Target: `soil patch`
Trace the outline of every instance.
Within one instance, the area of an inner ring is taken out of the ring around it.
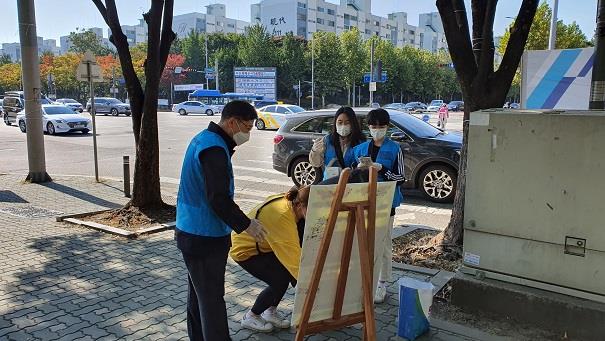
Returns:
[[[454,271],[463,263],[459,254],[450,250],[445,251],[443,248],[431,245],[431,240],[440,232],[423,229],[418,229],[397,238],[393,239],[393,261],[406,264],[450,271]]]
[[[176,220],[176,207],[171,205],[166,205],[162,207],[154,209],[146,209],[142,210],[136,207],[120,208],[89,216],[78,218],[84,221],[94,222],[130,231],[135,231],[156,225],[168,223],[172,222]]]

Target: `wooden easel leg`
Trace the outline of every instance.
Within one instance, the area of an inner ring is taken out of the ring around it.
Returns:
[[[305,299],[297,333],[295,339],[297,341],[303,341],[309,321],[311,312],[314,304],[321,277],[332,238],[344,194],[349,177],[350,169],[345,169],[341,174],[331,205],[330,212],[326,226],[322,238],[314,268],[311,278],[307,295]]]
[[[365,226],[365,220],[364,207],[360,205],[361,206],[357,206],[357,221],[356,226],[359,249],[360,262],[361,268],[364,303],[365,324],[364,333],[368,340],[375,340],[376,330],[373,301],[373,291],[372,278],[370,277],[371,269],[369,257],[368,247],[367,232]]]

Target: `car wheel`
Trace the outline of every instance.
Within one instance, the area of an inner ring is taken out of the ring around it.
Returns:
[[[114,108],[112,108],[110,112],[112,116],[118,116],[119,114],[118,110]]]
[[[257,129],[259,130],[263,130],[267,127],[266,126],[263,120],[261,119],[257,119],[255,124]]]
[[[419,180],[419,188],[424,195],[430,200],[434,202],[438,202],[442,203],[447,202],[452,202],[455,195],[457,183],[457,175],[454,169],[448,166],[440,165],[430,165],[421,172]]]
[[[214,114],[212,110],[211,109],[207,109],[205,112],[206,115],[209,116],[213,116]]]
[[[8,126],[11,126],[11,121],[10,123],[8,115],[6,112],[3,116],[4,123]]]
[[[81,108],[77,110],[81,113],[83,113],[83,109],[82,110]]]
[[[291,177],[295,185],[299,187],[302,186],[306,186],[316,184],[319,178],[316,170],[310,163],[307,157],[300,157],[295,159],[292,165]]]
[[[26,133],[26,125],[25,121],[21,120],[18,123],[20,130],[24,133]]]
[[[91,131],[88,129],[83,129],[81,132],[84,134],[87,134]]]
[[[53,126],[52,122],[48,122],[47,127],[47,133],[50,135],[55,135],[56,133],[56,131],[54,125]]]
[[[179,115],[183,116],[188,114],[187,113],[185,109],[181,109],[178,111]]]

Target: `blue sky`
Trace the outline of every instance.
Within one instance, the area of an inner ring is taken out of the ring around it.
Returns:
[[[106,27],[91,0],[36,0],[37,34],[47,39],[50,38],[58,40],[59,36],[66,35],[77,27]],[[595,28],[595,24],[597,0],[559,0],[559,18],[567,22],[576,21],[588,37],[592,37]],[[418,14],[428,12],[436,11],[435,0],[373,0],[372,9],[373,14],[385,16],[389,13],[399,11],[408,12],[409,23],[414,25],[418,24]],[[228,17],[250,21],[250,4],[259,2],[259,0],[176,0],[174,13],[179,14],[191,12],[205,12],[205,5],[218,2],[226,4]],[[0,33],[0,43],[19,42],[16,0],[1,0],[3,4],[0,14],[0,22],[2,26]],[[117,0],[119,12],[122,24],[135,24],[149,5],[149,0]],[[499,0],[497,15],[494,29],[496,35],[502,34],[512,19],[505,17],[515,17],[522,0]],[[468,10],[470,10],[469,0],[466,0]],[[339,0],[327,0],[338,4]],[[554,0],[548,0],[550,4]]]

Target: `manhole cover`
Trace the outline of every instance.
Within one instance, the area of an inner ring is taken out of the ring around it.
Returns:
[[[28,201],[27,201],[15,193],[11,191],[7,190],[0,190],[0,202],[13,203],[28,203]]]
[[[26,205],[28,206],[11,207],[5,208],[1,208],[0,212],[10,214],[16,216],[27,218],[40,218],[56,216],[64,214],[61,212],[57,211]]]

